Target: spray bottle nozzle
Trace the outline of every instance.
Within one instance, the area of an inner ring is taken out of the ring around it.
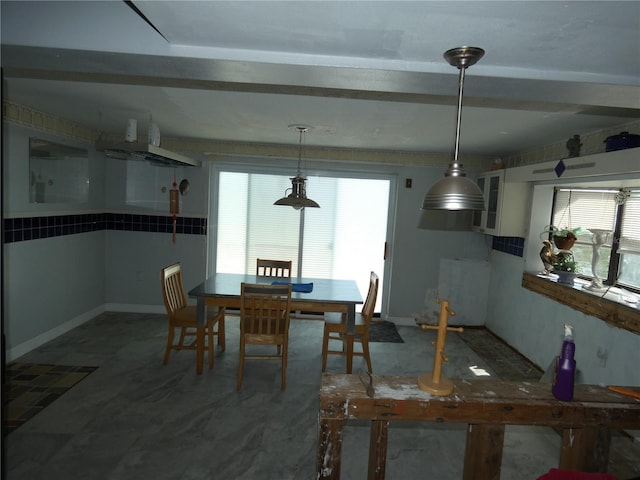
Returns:
[[[573,328],[571,325],[565,324],[564,325],[564,331],[565,339],[571,339],[573,338],[573,334],[572,332]]]

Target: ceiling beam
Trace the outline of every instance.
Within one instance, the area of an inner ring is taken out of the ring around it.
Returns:
[[[312,96],[443,105],[455,105],[457,92],[452,91],[452,78],[458,74],[453,68],[451,74],[397,71],[313,65],[287,65],[270,63],[161,56],[3,45],[2,50],[3,70],[6,77],[24,78],[197,89]],[[550,80],[475,76],[466,85],[465,106],[552,112],[564,112],[637,118],[640,111],[640,98],[635,85],[606,85]],[[484,91],[482,98],[473,92]]]

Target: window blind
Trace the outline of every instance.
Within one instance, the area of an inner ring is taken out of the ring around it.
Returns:
[[[255,258],[292,260],[292,275],[296,276],[300,264],[302,277],[316,278],[354,279],[365,297],[369,285],[370,271],[379,274],[381,289],[384,275],[384,253],[389,205],[390,183],[388,179],[321,177],[308,176],[306,184],[307,196],[318,202],[321,208],[306,208],[301,212],[290,207],[273,205],[274,201],[283,196],[287,188],[291,188],[291,180],[288,176],[221,171],[219,176],[216,251],[216,271],[231,273],[255,273]],[[382,295],[379,293],[375,311],[380,311]]]
[[[615,196],[618,190],[592,190],[570,189],[559,189],[556,193],[556,197],[552,222],[555,227],[573,229],[581,227],[578,237],[579,241],[589,242],[591,236],[590,229],[600,229],[614,231],[617,208],[615,201]],[[606,244],[610,245],[613,238],[612,234],[608,239]]]
[[[288,177],[271,175],[230,172],[220,172],[218,196],[217,240],[216,268],[218,272],[255,274],[256,258],[292,260],[292,269],[295,274],[297,268],[300,215],[291,207],[287,208],[273,205],[278,195],[282,196],[291,183]]]
[[[621,227],[621,234],[618,253],[627,254],[640,254],[640,190],[632,190],[630,196],[623,205],[624,212]]]

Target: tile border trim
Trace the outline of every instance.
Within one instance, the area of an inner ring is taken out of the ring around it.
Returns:
[[[3,240],[4,244],[75,234],[107,230],[134,231],[173,234],[173,216],[167,216],[118,213],[85,213],[83,214],[74,214],[28,217],[4,218],[3,229],[4,236]],[[176,220],[176,234],[206,235],[207,229],[207,218],[182,217],[178,216]]]

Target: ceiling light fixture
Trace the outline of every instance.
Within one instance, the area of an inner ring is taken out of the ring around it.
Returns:
[[[302,177],[300,168],[301,166],[302,152],[303,134],[307,132],[310,127],[303,125],[291,125],[290,128],[296,129],[299,133],[299,150],[297,170],[296,176],[290,179],[292,183],[292,188],[285,191],[285,196],[274,203],[274,205],[279,205],[290,206],[297,210],[299,210],[305,207],[313,207],[318,208],[319,204],[312,200],[307,198],[305,184],[306,179]]]
[[[446,171],[443,178],[436,182],[425,195],[421,210],[484,210],[484,200],[482,192],[476,183],[466,177],[462,164],[458,162],[462,103],[464,78],[466,68],[473,65],[481,59],[485,53],[483,49],[475,47],[460,47],[446,51],[443,56],[451,65],[459,68],[459,83],[454,158],[453,162]]]

